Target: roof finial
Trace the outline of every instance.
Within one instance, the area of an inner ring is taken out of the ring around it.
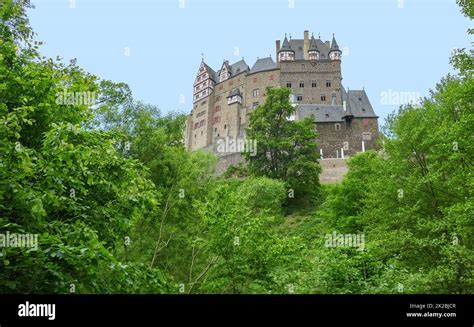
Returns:
[[[285,39],[287,37],[287,33],[285,33]]]
[[[321,38],[320,33],[319,31],[318,35],[318,39],[320,39]]]
[[[291,33],[289,35],[291,41],[292,36]]]
[[[201,53],[202,57],[202,62],[204,62],[204,53]]]

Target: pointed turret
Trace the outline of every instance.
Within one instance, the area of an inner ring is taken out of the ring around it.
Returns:
[[[340,60],[342,52],[340,50],[335,38],[334,34],[333,33],[333,38],[331,44],[330,50],[329,52],[329,56],[331,60]]]
[[[281,48],[278,53],[279,61],[294,61],[295,56],[295,52],[291,47],[290,42],[289,42],[287,37],[285,33],[285,37]]]
[[[314,61],[319,60],[320,54],[320,52],[317,46],[316,40],[315,39],[313,34],[310,41],[310,46],[308,52],[308,56],[309,60]]]

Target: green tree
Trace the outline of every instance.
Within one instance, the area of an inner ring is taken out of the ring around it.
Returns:
[[[289,103],[290,89],[279,89],[267,88],[265,103],[255,109],[250,115],[249,127],[247,131],[247,138],[257,140],[257,155],[245,153],[245,157],[248,162],[251,174],[258,176],[264,176],[285,181],[290,189],[290,198],[294,194],[295,199],[304,201],[313,199],[318,195],[320,167],[318,161],[319,157],[316,140],[317,135],[312,119],[308,118],[298,121],[290,120],[289,117],[295,114],[295,108]]]
[[[289,293],[288,285],[293,285],[297,290],[298,275],[295,271],[304,262],[301,257],[306,248],[298,237],[283,237],[275,232],[281,212],[281,206],[286,194],[285,187],[282,182],[262,177],[258,178],[251,177],[242,182],[234,180],[223,181],[215,186],[205,201],[197,204],[201,218],[206,226],[205,233],[206,237],[200,241],[200,248],[208,254],[209,264],[201,271],[191,270],[190,275],[195,276],[191,281],[191,290],[212,293]]]
[[[115,88],[113,82],[102,83],[94,76],[83,71],[73,62],[68,65],[38,55],[38,43],[34,41],[24,11],[23,2],[8,1],[1,11],[0,40],[0,231],[3,236],[9,233],[38,235],[37,247],[2,247],[0,252],[1,292],[14,292],[29,293],[36,292],[67,293],[73,291],[81,293],[146,292],[160,293],[168,290],[168,278],[157,269],[134,262],[123,263],[117,253],[135,222],[143,216],[153,216],[161,197],[139,162],[123,157],[116,148],[112,134],[87,128],[94,112],[85,103],[66,103],[56,100],[66,87],[68,92],[97,92],[99,101],[105,104],[121,100],[117,95],[122,94],[122,86]]]

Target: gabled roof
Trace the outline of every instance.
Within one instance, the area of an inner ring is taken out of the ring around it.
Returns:
[[[375,118],[379,117],[375,113],[366,93],[365,90],[350,90],[347,92],[348,98],[348,102],[350,107],[351,113],[356,117],[360,117]]]
[[[228,72],[231,72],[231,68],[229,64],[228,60],[224,60],[223,64],[222,65],[220,70],[219,71],[219,75],[220,73],[224,67],[226,68]]]
[[[249,69],[249,67],[243,59],[235,63],[230,66],[230,71],[232,75],[236,75],[242,72],[250,70]]]
[[[231,77],[239,74],[246,71],[249,71],[249,67],[243,59],[239,61],[231,65],[230,66],[227,60],[223,63],[223,64],[221,68],[217,73],[217,75],[220,75],[223,66],[224,67],[225,66],[228,71],[231,75]]]
[[[212,80],[216,81],[217,79],[217,75],[215,71],[203,61],[202,64]]]
[[[276,64],[271,57],[267,57],[265,58],[257,59],[257,60],[253,66],[250,71],[250,74],[259,72],[271,70],[277,68],[277,66]]]

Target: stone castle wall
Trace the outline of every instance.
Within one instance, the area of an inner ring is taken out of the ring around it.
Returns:
[[[354,118],[349,126],[347,122],[338,122],[316,123],[316,131],[323,137],[318,137],[318,147],[322,150],[323,158],[341,158],[341,148],[344,148],[344,156],[352,155],[358,152],[362,152],[362,141],[364,141],[365,150],[374,149],[376,148],[376,143],[379,132],[377,118]],[[337,130],[336,128],[337,123],[341,129]]]

